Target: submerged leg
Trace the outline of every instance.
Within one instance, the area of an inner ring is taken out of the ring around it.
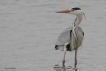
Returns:
[[[65,59],[66,51],[66,47],[64,47],[64,52],[63,63],[62,64],[64,68],[65,66]]]
[[[75,65],[74,63],[75,67],[76,69],[77,61],[77,50],[79,49],[75,49]]]

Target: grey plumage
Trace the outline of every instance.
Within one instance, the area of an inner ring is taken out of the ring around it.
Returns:
[[[72,34],[71,30],[72,32],[72,26],[68,28],[63,31],[58,38],[57,43],[56,41],[55,49],[58,50],[59,49],[63,51],[64,49],[64,45],[67,44],[66,47],[67,45],[67,51],[71,51],[71,47],[72,47],[70,44],[70,48],[69,45],[70,43],[71,45],[71,38],[70,38]],[[78,29],[80,33],[84,36],[84,33],[81,27],[79,26],[78,25]]]

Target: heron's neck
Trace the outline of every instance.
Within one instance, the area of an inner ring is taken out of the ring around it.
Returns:
[[[83,14],[79,14],[81,15],[76,15],[76,18],[74,23],[77,27],[79,25],[82,20],[83,16]]]
[[[76,15],[77,18],[75,20],[73,24],[72,29],[75,39],[78,40],[78,36],[79,34],[78,30],[78,26],[82,20],[83,14],[82,15],[80,14],[81,15]]]
[[[77,18],[75,20],[73,24],[72,31],[72,41],[71,39],[72,44],[72,48],[77,48],[79,46],[76,46],[80,44],[77,42],[80,42],[80,36],[78,26],[82,20],[83,15],[76,15]],[[74,45],[75,44],[77,45]]]

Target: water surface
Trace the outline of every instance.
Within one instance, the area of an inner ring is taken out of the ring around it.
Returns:
[[[0,0],[0,71],[55,71],[53,67],[57,64],[61,65],[62,60],[63,56],[63,52],[54,50],[55,43],[60,33],[65,29],[72,25],[73,19],[74,21],[75,16],[66,14],[56,14],[55,11],[64,9],[68,9],[71,7],[79,7],[85,12],[86,16],[86,21],[84,18],[80,25],[84,31],[85,33],[84,41],[82,47],[79,49],[78,54],[78,64],[77,66],[78,70],[76,71],[106,71],[106,29],[106,16],[105,18],[106,12],[106,1],[104,0],[54,0]],[[74,51],[72,52],[67,52],[66,59],[66,67],[69,66],[74,66]],[[67,71],[69,71],[68,68]]]

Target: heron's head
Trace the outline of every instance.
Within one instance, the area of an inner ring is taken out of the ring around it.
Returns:
[[[67,10],[63,10],[55,12],[58,13],[66,13],[71,14],[78,15],[82,14],[83,16],[83,11],[78,7],[73,7]]]

